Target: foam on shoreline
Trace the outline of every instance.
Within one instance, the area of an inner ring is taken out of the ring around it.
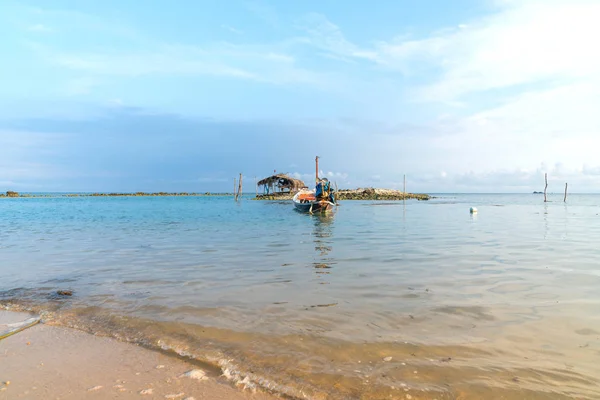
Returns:
[[[39,324],[0,341],[0,399],[23,397],[34,399],[56,398],[67,399],[96,398],[139,399],[150,393],[157,398],[207,398],[243,400],[247,399],[268,400],[275,397],[253,390],[240,391],[229,385],[226,378],[207,373],[192,362],[176,358],[132,344],[120,342],[110,338],[92,335],[73,329],[43,324]],[[28,314],[0,310],[0,323],[6,324],[30,318]],[[209,377],[204,379],[192,379],[202,374]]]

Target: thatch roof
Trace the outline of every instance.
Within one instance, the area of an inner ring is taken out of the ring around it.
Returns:
[[[298,190],[306,187],[305,183],[301,180],[293,178],[285,174],[276,174],[269,177],[263,179],[258,182],[258,185],[263,186],[276,186],[281,190],[285,189],[294,190]]]

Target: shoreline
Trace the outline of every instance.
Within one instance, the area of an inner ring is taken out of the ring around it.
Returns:
[[[11,192],[15,194],[10,194],[6,193],[0,193],[0,198],[50,198],[67,197],[71,198],[76,197],[210,197],[219,197],[234,196],[230,193],[212,193],[208,192],[202,193],[174,192],[154,192],[150,193],[145,192],[125,193],[112,192],[104,193],[59,193],[37,194],[31,194],[27,193],[23,194]]]
[[[213,371],[200,367],[192,360],[176,357],[133,344],[119,341],[113,338],[93,335],[73,328],[49,325],[42,323],[0,340],[0,400],[21,397],[36,399],[57,398],[66,399],[95,398],[129,399],[160,398],[187,400],[212,399],[256,400],[272,400],[279,397],[254,389],[241,390],[232,386],[231,382]],[[30,318],[32,314],[0,309],[0,327]]]
[[[296,334],[254,334],[203,325],[194,326],[178,323],[167,328],[158,320],[135,319],[93,307],[63,314],[54,307],[39,306],[0,301],[0,332],[4,331],[3,311],[26,313],[16,320],[25,321],[33,313],[42,317],[43,323],[0,341],[0,400],[13,399],[13,394],[3,397],[8,389],[17,387],[17,380],[21,382],[19,397],[42,399],[116,398],[120,399],[161,398],[182,393],[182,400],[215,399],[343,399],[352,398],[375,399],[403,397],[423,400],[450,399],[463,392],[467,398],[520,399],[519,394],[527,393],[530,399],[593,399],[598,394],[594,374],[584,374],[584,365],[594,365],[593,355],[582,345],[565,357],[580,359],[578,377],[584,386],[579,386],[577,396],[562,390],[561,383],[571,382],[573,372],[563,371],[558,360],[534,358],[527,362],[527,371],[520,367],[506,368],[516,360],[509,355],[493,362],[491,366],[500,366],[497,371],[482,372],[472,366],[490,366],[488,357],[490,349],[479,348],[477,341],[450,343],[439,339],[427,344],[405,334],[401,340],[375,341],[347,341]],[[281,370],[283,374],[271,373],[270,367],[280,362],[301,362],[319,353],[324,363],[343,368],[339,374],[302,368]],[[26,397],[33,392],[33,378],[38,389],[42,380],[46,390],[59,390],[52,385],[60,385],[61,393]],[[191,383],[184,374],[196,369],[209,378]],[[213,340],[232,349],[232,353],[214,353]],[[540,377],[551,378],[555,383],[543,389],[537,383]],[[266,344],[270,352],[258,356],[261,362],[257,362],[254,351]],[[226,394],[217,396],[212,393],[211,381],[218,390],[232,389]],[[141,390],[153,389],[157,397],[141,396]],[[480,382],[481,378],[497,382],[492,387]],[[197,340],[187,341],[177,339],[194,334]],[[45,330],[41,337],[27,336],[41,329]],[[22,341],[8,348],[4,345],[18,338]],[[420,317],[408,316],[407,321],[419,321]],[[71,397],[64,397],[64,387],[68,388]],[[179,364],[178,370],[172,369],[170,362]],[[119,372],[107,377],[103,371]],[[12,381],[3,391],[2,382]],[[239,391],[232,386],[252,390]],[[36,342],[42,349],[31,347]],[[120,323],[124,318],[131,323]],[[307,352],[307,346],[314,350]]]
[[[234,193],[216,193],[206,192],[202,193],[176,192],[141,192],[129,193],[125,192],[89,193],[50,193],[46,194],[24,193],[10,192],[0,193],[0,198],[8,199],[23,198],[58,198],[65,197],[69,198],[104,197],[233,197]],[[390,201],[415,199],[419,201],[426,201],[434,197],[427,194],[409,193],[391,189],[369,188],[359,188],[357,189],[347,189],[339,190],[337,194],[337,200],[379,200]],[[252,198],[252,200],[292,200],[294,193],[286,192],[278,192],[270,194],[259,194]],[[252,192],[245,195],[246,197],[253,196]]]
[[[424,194],[404,192],[398,190],[377,188],[359,188],[357,189],[343,189],[338,191],[336,195],[338,200],[342,201],[347,200],[381,201],[394,201],[411,200],[426,201],[435,198],[427,194]],[[257,195],[253,200],[275,200],[279,201],[284,200],[292,200],[295,193],[285,192],[281,192],[277,193]]]

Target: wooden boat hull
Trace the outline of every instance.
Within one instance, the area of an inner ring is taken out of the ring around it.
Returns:
[[[326,200],[316,200],[314,197],[314,193],[310,192],[300,192],[294,196],[293,201],[295,209],[300,212],[307,213],[322,213],[332,211],[336,204]]]

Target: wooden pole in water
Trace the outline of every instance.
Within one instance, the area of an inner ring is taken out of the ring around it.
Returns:
[[[404,175],[403,191],[404,195],[403,198],[405,201],[406,197],[406,175]]]
[[[547,173],[545,173],[545,181],[544,198],[544,202],[547,202],[547,193],[546,195],[548,185],[547,178]]]
[[[334,182],[335,188],[335,195],[334,200],[335,198],[335,204],[338,205],[338,188],[337,181]]]
[[[319,156],[316,156],[316,160],[315,158],[316,164],[316,182],[320,181],[319,180]]]
[[[567,191],[568,183],[565,183],[565,189],[564,198],[564,202],[566,202],[567,195]]]
[[[242,183],[242,173],[240,173],[239,180],[239,185],[237,195],[237,199],[240,200],[241,200],[241,195],[243,194]]]

